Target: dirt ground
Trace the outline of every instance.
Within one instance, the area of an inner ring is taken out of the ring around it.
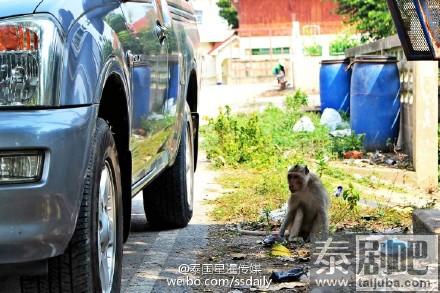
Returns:
[[[229,283],[229,288],[222,288],[218,286],[210,286],[209,279],[213,277],[212,275],[202,276],[202,280],[203,286],[195,289],[194,292],[232,292],[236,293],[241,292],[309,292],[308,276],[303,276],[299,282],[292,282],[281,284],[267,283],[273,271],[280,272],[286,271],[296,268],[302,268],[307,269],[310,263],[310,246],[306,245],[302,246],[290,246],[293,253],[292,257],[274,257],[270,256],[271,249],[263,246],[260,242],[265,238],[258,236],[251,236],[241,235],[233,231],[231,226],[219,225],[221,226],[212,226],[209,230],[209,240],[206,248],[202,249],[202,253],[199,258],[199,262],[205,264],[225,264],[235,266],[239,268],[238,273],[225,273],[215,274],[214,277],[219,280],[224,279],[231,281],[234,280],[241,280],[241,284],[235,283],[233,284]],[[247,270],[248,265],[250,267],[256,267],[255,271],[252,273]],[[259,283],[254,281],[259,279]]]

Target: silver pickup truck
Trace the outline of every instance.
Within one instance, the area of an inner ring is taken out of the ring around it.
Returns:
[[[192,216],[194,172],[197,160],[198,138],[198,103],[199,75],[196,55],[199,39],[193,8],[189,0],[0,0],[0,274],[20,273],[22,292],[120,292],[123,243],[130,231],[131,201],[134,195],[143,192],[145,212],[149,223],[158,229],[186,227]]]

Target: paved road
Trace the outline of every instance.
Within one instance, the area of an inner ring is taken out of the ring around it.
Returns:
[[[125,247],[123,272],[122,291],[127,293],[172,292],[187,292],[191,290],[186,287],[169,287],[167,281],[181,277],[178,272],[178,267],[182,264],[188,264],[197,263],[197,257],[201,250],[207,244],[208,228],[210,223],[207,214],[209,207],[203,203],[206,199],[216,197],[221,191],[221,187],[215,183],[215,173],[207,168],[207,163],[203,158],[199,165],[196,175],[195,196],[195,213],[189,226],[184,229],[159,232],[149,231],[144,214],[141,195],[135,198],[132,216],[132,233]]]

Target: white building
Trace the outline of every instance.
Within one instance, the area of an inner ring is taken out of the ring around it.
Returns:
[[[216,3],[218,0],[193,0],[193,4],[197,18],[201,44],[200,45],[200,53],[203,59],[202,66],[202,73],[203,79],[207,82],[212,83],[216,81],[216,69],[215,58],[207,53],[215,48],[216,45],[223,42],[233,35],[234,31],[229,26],[226,20],[219,15],[219,9]]]

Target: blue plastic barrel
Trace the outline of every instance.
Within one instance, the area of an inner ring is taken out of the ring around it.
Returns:
[[[368,151],[382,150],[387,149],[387,142],[394,142],[397,138],[399,129],[400,113],[400,81],[396,58],[383,56],[358,56],[353,61],[351,89],[351,126],[353,131],[358,134],[365,134],[364,148]]]
[[[338,111],[349,112],[350,104],[350,92],[351,70],[347,70],[349,63],[349,59],[344,59],[342,60],[324,60],[321,62],[320,77],[320,86],[321,108],[322,113],[327,108],[331,108]]]

